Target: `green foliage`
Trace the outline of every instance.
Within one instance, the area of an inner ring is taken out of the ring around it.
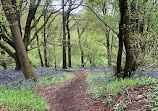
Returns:
[[[29,91],[25,89],[13,89],[15,90],[6,89],[4,86],[2,89],[1,87],[0,94],[0,109],[8,109],[12,111],[12,110],[15,111],[15,110],[18,111],[28,110],[29,111],[43,111],[48,110],[48,106],[46,102],[46,101],[47,100],[42,97],[37,96],[37,95],[32,93]]]
[[[64,72],[62,76],[60,75],[58,76],[54,75],[47,77],[49,76],[43,77],[38,79],[38,85],[47,85],[60,83],[71,79],[74,77],[74,74],[68,74],[64,75]],[[73,69],[72,68],[72,70],[73,70]]]
[[[44,111],[48,110],[48,106],[45,98],[37,96],[37,89],[39,85],[47,85],[60,83],[70,79],[74,77],[74,75],[72,74],[61,71],[51,71],[55,69],[53,69],[47,68],[49,69],[43,68],[44,69],[37,68],[39,69],[35,69],[38,77],[37,83],[33,81],[30,81],[20,80],[22,77],[20,78],[16,78],[20,76],[18,75],[17,77],[13,77],[12,73],[5,78],[9,77],[14,79],[16,80],[12,81],[14,83],[8,83],[11,82],[10,79],[4,80],[4,84],[6,81],[6,84],[0,86],[0,109],[7,109],[15,111],[22,111],[27,109],[29,111]],[[17,85],[13,86],[10,84],[16,83],[17,81]],[[4,74],[0,75],[3,77],[3,75],[5,76]],[[70,69],[73,70],[75,69]],[[17,73],[16,74],[17,76]],[[8,85],[9,84],[11,85]]]
[[[152,88],[152,90],[147,96],[147,97],[146,101],[148,105],[147,105],[149,109],[149,110],[153,111],[157,111],[158,109],[158,86],[156,85],[155,84]]]
[[[133,86],[136,85],[145,85],[154,83],[158,83],[157,82],[154,78],[150,77],[142,77],[132,78],[120,79],[116,79],[113,77],[110,79],[105,80],[104,78],[104,80],[100,79],[93,81],[93,78],[96,78],[97,76],[104,77],[104,74],[107,75],[109,74],[107,73],[108,74],[98,73],[95,75],[89,74],[89,76],[87,80],[89,84],[89,91],[94,94],[94,99],[96,99],[104,95],[105,93],[105,95],[109,95],[109,94],[113,97],[114,97],[119,94],[121,93],[128,88]]]
[[[127,106],[122,102],[117,104],[113,107],[113,111],[124,111]]]
[[[117,96],[116,95],[121,93],[129,87],[131,87],[135,85],[145,85],[149,84],[156,83],[155,79],[150,77],[146,78],[148,77],[141,77],[143,78],[139,78],[131,79],[133,78],[125,79],[115,80],[111,82],[106,86],[101,87],[105,90],[107,91],[105,92],[110,92],[113,96]]]

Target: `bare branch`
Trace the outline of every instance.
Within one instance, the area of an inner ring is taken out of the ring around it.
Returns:
[[[109,23],[107,23],[100,18],[99,15],[98,15],[94,12],[92,8],[86,5],[81,5],[84,6],[90,9],[97,18],[106,26],[111,30],[118,36],[119,35],[112,27],[107,24]]]

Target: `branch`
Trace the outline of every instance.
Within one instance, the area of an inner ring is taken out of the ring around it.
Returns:
[[[4,45],[1,40],[0,42],[0,47],[6,51],[10,56],[14,58],[14,52],[11,51],[8,47],[9,46]]]
[[[156,47],[158,46],[158,42],[157,42],[157,44],[153,47],[153,49],[149,52],[149,54],[143,59],[138,63],[137,67],[135,69],[137,69],[151,54]],[[158,40],[157,40],[158,41]]]
[[[104,21],[99,17],[100,16],[96,14],[92,9],[92,8],[86,5],[81,5],[84,6],[90,9],[97,18],[106,26],[111,30],[118,36],[119,34],[111,27]]]
[[[70,9],[72,10],[70,11],[77,9],[80,5],[81,7],[81,5],[83,2],[83,0],[75,7]],[[75,3],[74,1],[73,5]]]
[[[153,51],[158,45],[158,42],[149,53],[143,60],[140,61],[143,62],[150,56]]]
[[[25,29],[24,40],[23,39],[25,46],[29,46],[28,45],[29,42],[31,29],[30,30],[32,20],[35,18],[35,14],[39,5],[41,1],[42,0],[38,0],[37,4],[35,6],[35,2],[37,1],[34,0],[34,2],[31,2],[29,7],[29,11],[26,23]]]
[[[51,13],[50,15],[42,26],[37,30],[32,38],[29,42],[29,45],[35,38],[37,33],[46,25],[48,21],[51,16]],[[52,23],[55,19],[57,16],[58,15],[60,14],[57,14],[50,23]]]
[[[0,21],[0,38],[1,38],[11,46],[14,48],[15,48],[15,47],[12,40],[3,33],[3,30],[5,30],[4,28],[5,28],[3,25],[2,26]],[[5,31],[5,32],[6,32],[7,31]]]

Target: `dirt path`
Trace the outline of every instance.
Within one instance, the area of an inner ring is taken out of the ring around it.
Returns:
[[[67,82],[61,83],[56,85],[46,86],[40,86],[38,89],[39,96],[40,95],[46,97],[47,97],[48,102],[50,106],[50,111],[105,111],[104,109],[105,107],[102,101],[101,100],[95,101],[92,100],[90,95],[87,93],[87,89],[88,85],[86,81],[86,80],[88,73],[89,72],[83,71],[71,71],[71,73],[75,74],[76,77],[71,80]]]

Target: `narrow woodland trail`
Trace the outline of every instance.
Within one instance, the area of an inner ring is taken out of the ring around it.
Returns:
[[[47,97],[47,100],[50,106],[50,111],[104,111],[105,107],[102,101],[101,100],[95,101],[92,100],[90,95],[87,92],[88,85],[86,81],[86,80],[88,73],[89,72],[83,71],[79,71],[75,70],[77,71],[68,71],[70,72],[74,74],[75,74],[75,78],[74,78],[71,80],[63,83],[55,84],[57,85],[45,86],[40,86],[38,89],[38,94],[41,96]]]

